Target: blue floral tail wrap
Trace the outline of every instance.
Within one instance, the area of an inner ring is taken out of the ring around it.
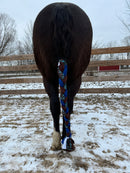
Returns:
[[[61,92],[60,101],[61,103],[63,116],[65,124],[66,136],[62,141],[62,149],[64,149],[70,151],[74,150],[73,144],[74,142],[71,138],[70,121],[70,115],[68,105],[68,98],[67,81],[67,62],[65,60],[61,59],[60,59],[58,64],[58,68],[59,82]]]

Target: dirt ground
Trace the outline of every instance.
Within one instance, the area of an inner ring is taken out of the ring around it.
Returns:
[[[113,173],[130,173],[130,95],[78,95],[75,100],[74,107],[74,112],[71,117],[71,121],[73,138],[75,142],[76,150],[70,153],[63,151],[51,151],[50,148],[52,140],[53,124],[51,114],[49,108],[49,101],[47,97],[41,98],[22,98],[24,97],[14,98],[10,97],[6,98],[0,98],[0,172],[5,173],[23,172],[52,173],[67,173],[71,172],[86,173],[84,172],[93,173]],[[60,122],[62,130],[62,117]]]

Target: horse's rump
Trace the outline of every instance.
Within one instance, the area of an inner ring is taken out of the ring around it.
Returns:
[[[89,63],[91,50],[92,35],[92,31],[91,24],[88,17],[85,12],[77,6],[73,4],[67,3],[55,3],[48,6],[41,11],[38,16],[35,22],[34,27],[33,37],[34,47],[34,53],[37,64],[43,76],[49,79],[49,80],[53,80],[57,75],[57,66],[58,62],[61,58],[66,60],[68,65],[68,81],[73,81],[74,80],[83,73]],[[53,70],[53,74],[49,73]]]

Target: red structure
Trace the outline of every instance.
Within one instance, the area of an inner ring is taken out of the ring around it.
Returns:
[[[119,65],[116,65],[112,66],[99,66],[99,71],[113,71],[117,70],[118,71],[119,69]]]

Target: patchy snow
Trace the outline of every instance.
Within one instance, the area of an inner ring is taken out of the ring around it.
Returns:
[[[50,150],[52,139],[53,126],[52,117],[49,108],[49,101],[47,96],[33,97],[29,98],[21,97],[0,97],[0,102],[0,172],[23,172],[68,173],[68,172],[75,173],[75,172],[82,173],[94,173],[105,172],[110,173],[112,172],[117,173],[130,173],[130,94],[93,94],[78,94],[75,99],[74,106],[74,112],[71,117],[71,121],[73,138],[75,142],[76,150],[70,153],[63,151],[59,151],[55,152]],[[62,131],[62,117],[60,120],[61,129]]]
[[[119,81],[105,81],[103,82],[82,82],[81,87],[82,88],[110,88],[108,87],[112,88],[110,87],[121,88],[129,88],[130,86],[130,81],[123,81],[125,82]],[[25,89],[43,89],[44,87],[43,83],[20,83],[16,84],[0,84],[0,90],[13,90],[18,89],[18,90],[22,89],[20,90]],[[37,78],[40,78],[40,76],[37,76]]]
[[[130,158],[130,94],[77,94],[74,104],[74,112],[71,117],[72,132],[75,143],[76,149],[74,152],[70,153],[63,151],[59,151],[55,152],[50,150],[52,140],[53,124],[52,117],[49,108],[49,102],[47,94],[42,94],[38,95],[18,95],[14,96],[10,95],[4,95],[0,96],[0,172],[35,172],[62,173],[75,172],[82,173],[89,172],[87,173],[99,172],[130,173],[130,166],[129,162]],[[115,87],[119,88],[130,87],[130,81],[123,82],[83,82],[80,88],[98,88]],[[0,89],[3,90],[28,89],[43,89],[43,84],[41,83],[25,84],[0,84]],[[61,130],[62,132],[62,117],[60,120]]]
[[[96,81],[98,82],[82,82],[81,88],[113,88],[111,87],[120,88],[126,88],[124,87],[129,88],[130,86],[130,81],[123,81],[125,82],[119,81],[106,81],[100,82]]]

